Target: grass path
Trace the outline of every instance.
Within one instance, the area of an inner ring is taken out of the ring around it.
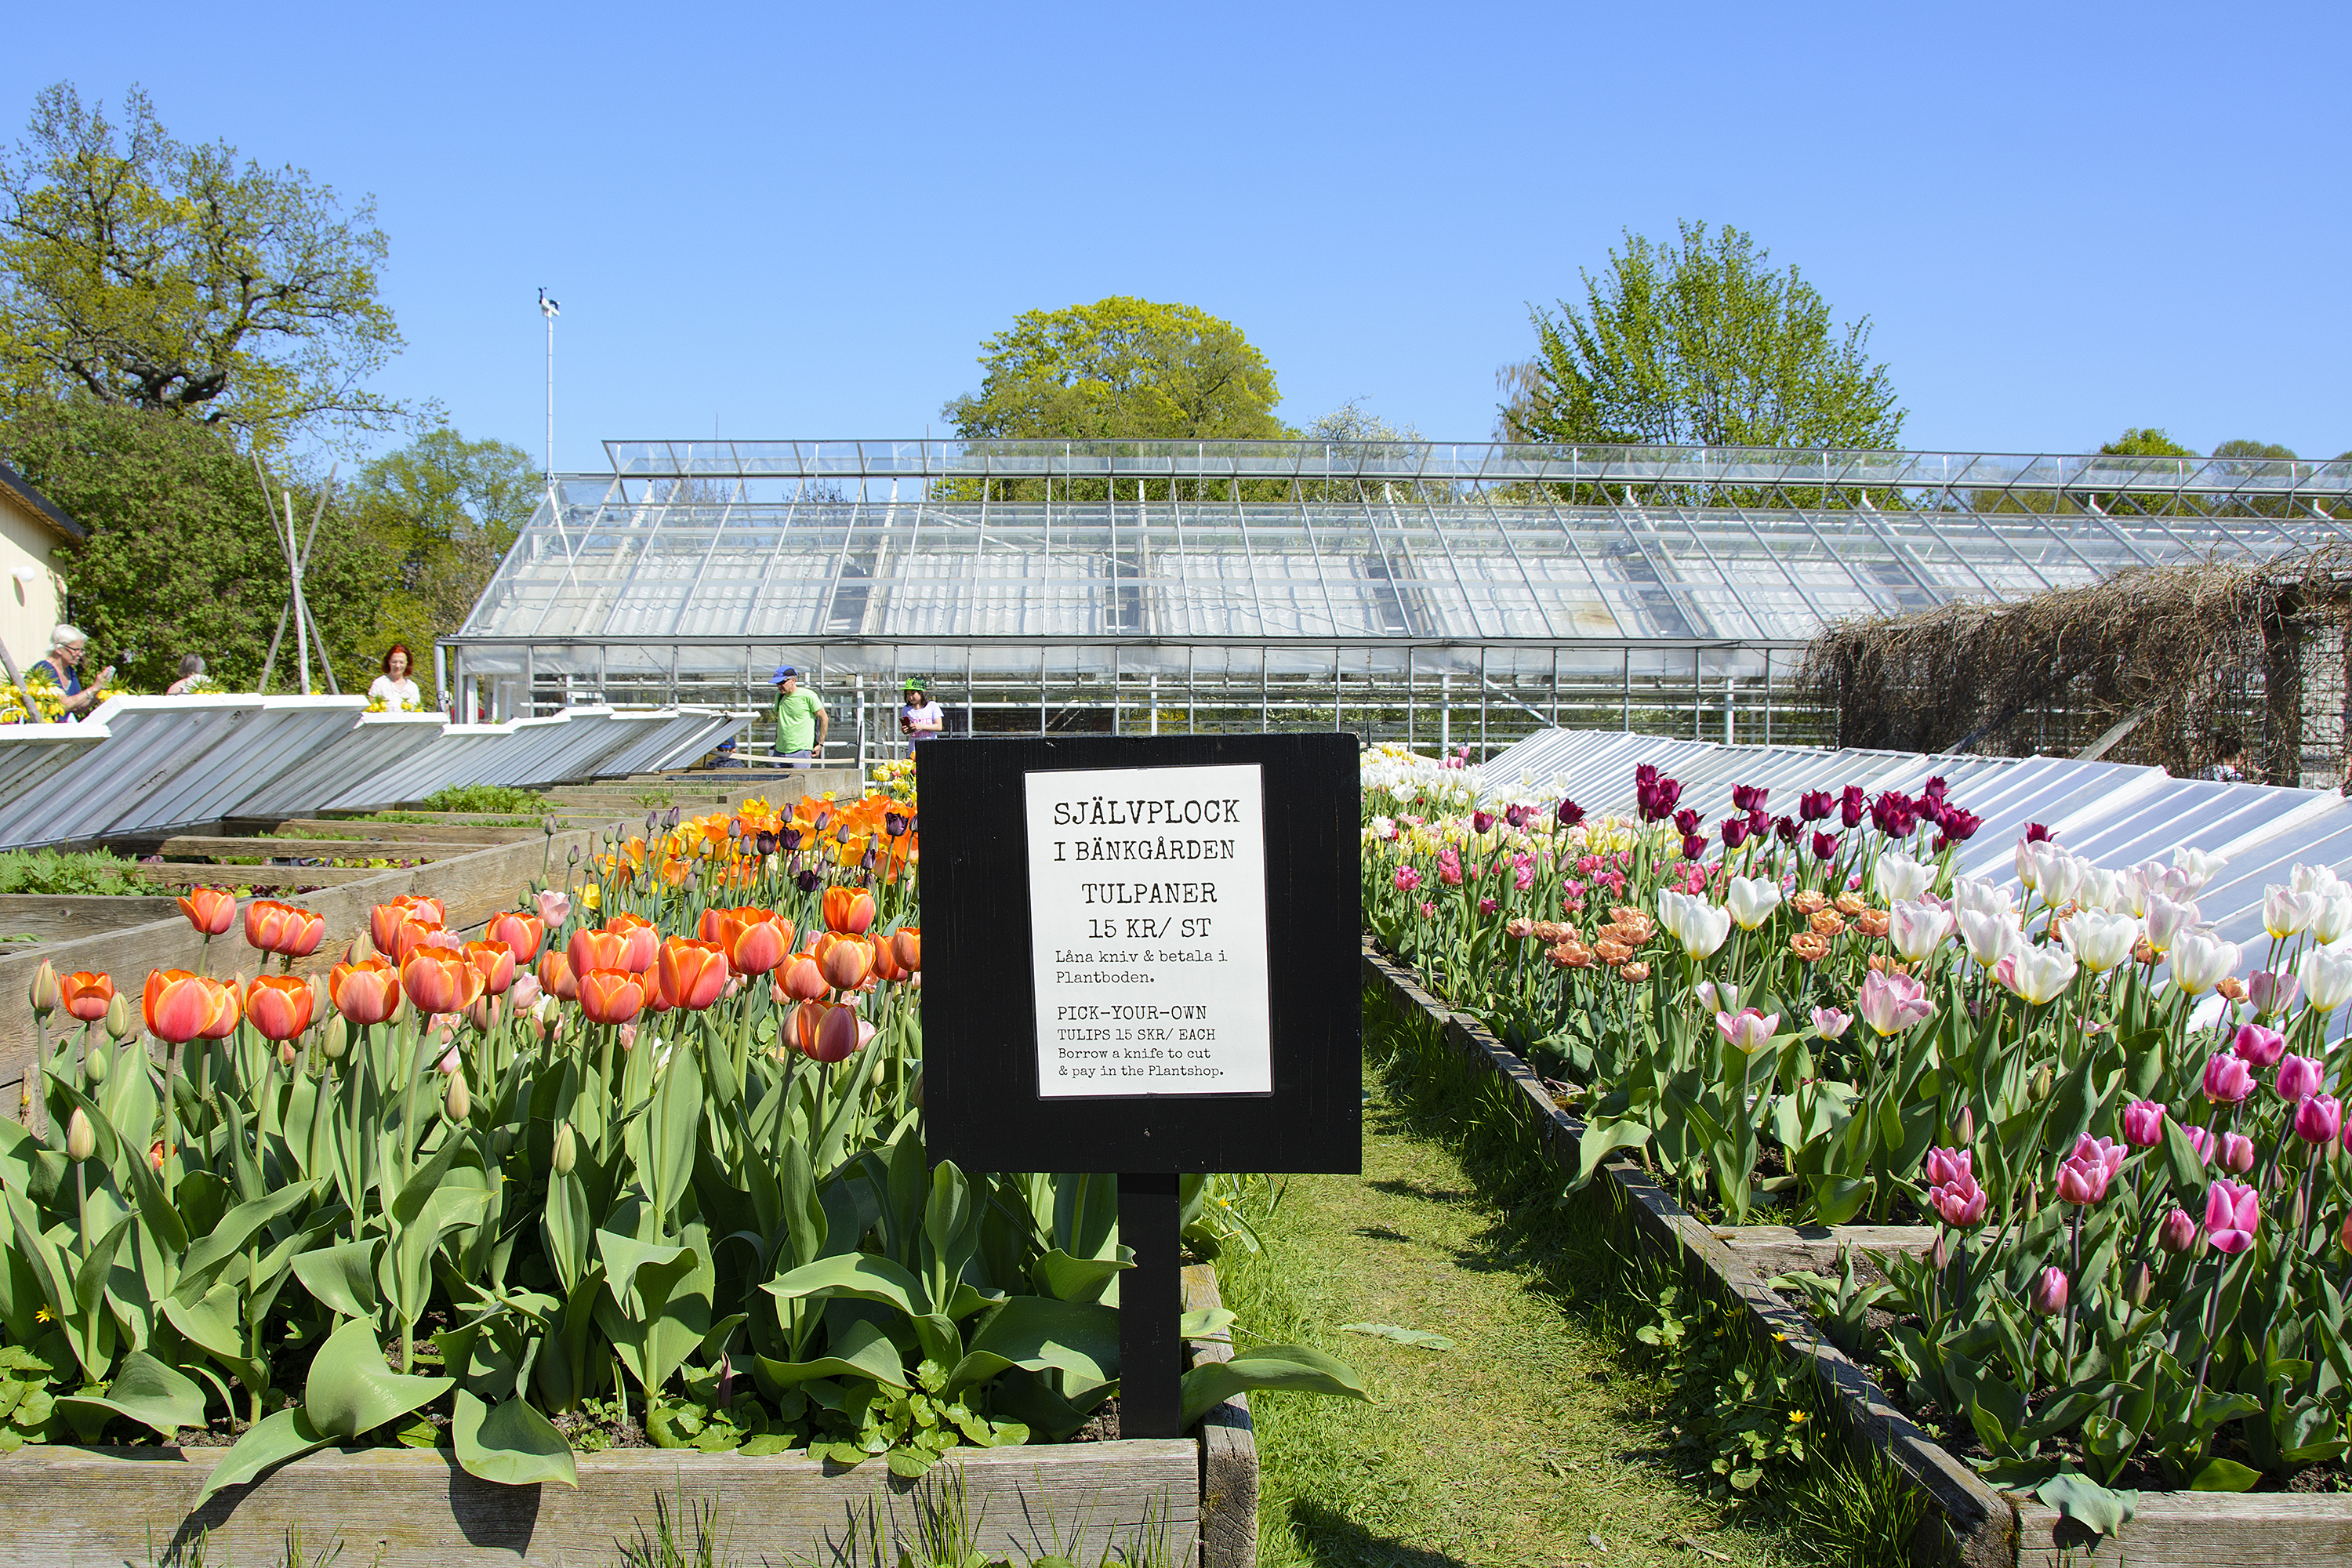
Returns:
[[[1622,1359],[1626,1331],[1598,1288],[1597,1241],[1549,1206],[1517,1222],[1492,1205],[1434,1127],[1422,1128],[1369,1080],[1363,1175],[1290,1177],[1255,1258],[1234,1248],[1218,1263],[1226,1301],[1255,1333],[1319,1345],[1360,1370],[1375,1404],[1274,1394],[1253,1402],[1263,1467],[1260,1563],[1433,1568],[1452,1563],[1548,1568],[1779,1563],[1803,1560],[1677,1479],[1648,1406],[1658,1391]],[[1448,1335],[1456,1348],[1438,1352],[1341,1329],[1350,1321],[1391,1324]]]

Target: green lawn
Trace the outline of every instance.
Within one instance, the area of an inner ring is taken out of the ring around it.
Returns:
[[[1449,1146],[1372,1083],[1368,1083],[1364,1175],[1293,1177],[1265,1230],[1268,1250],[1254,1258],[1235,1248],[1218,1261],[1224,1295],[1245,1328],[1272,1339],[1318,1344],[1358,1368],[1375,1404],[1274,1394],[1253,1401],[1263,1467],[1260,1562],[1269,1568],[1305,1563],[1434,1568],[1444,1563],[1571,1565],[1761,1563],[1808,1560],[1678,1479],[1650,1407],[1661,1392],[1621,1354],[1630,1329],[1602,1282],[1612,1274],[1592,1233],[1545,1202],[1517,1223],[1486,1200]],[[1455,1349],[1432,1352],[1341,1329],[1360,1321],[1433,1331],[1453,1338]]]

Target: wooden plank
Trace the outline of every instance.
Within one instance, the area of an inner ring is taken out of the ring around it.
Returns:
[[[178,1561],[203,1531],[207,1558],[242,1563],[279,1561],[289,1529],[299,1530],[306,1556],[341,1547],[341,1560],[388,1568],[485,1568],[488,1565],[605,1563],[654,1531],[656,1497],[677,1517],[712,1510],[717,1561],[857,1562],[868,1512],[882,1528],[887,1563],[959,1479],[982,1553],[1022,1562],[1055,1553],[1093,1563],[1123,1548],[1129,1561],[1192,1562],[1198,1531],[1198,1444],[1174,1438],[961,1451],[919,1483],[894,1482],[877,1461],[844,1472],[794,1455],[760,1458],[671,1450],[614,1450],[578,1457],[579,1486],[505,1487],[476,1480],[441,1451],[393,1448],[325,1450],[213,1499],[192,1516],[187,1505],[225,1449],[27,1447],[6,1458],[11,1526],[0,1538],[0,1568],[113,1568],[131,1561]],[[1146,1556],[1139,1545],[1164,1534],[1166,1549]]]
[[[540,820],[520,826],[486,826],[465,823],[455,818],[435,823],[384,823],[353,819],[289,818],[258,830],[282,836],[303,834],[351,836],[394,843],[426,842],[476,847],[513,842],[543,833]]]
[[[2341,1563],[2352,1560],[2352,1498],[2337,1495],[2280,1493],[2143,1493],[2134,1518],[2113,1537],[2102,1540],[2028,1496],[2015,1499],[2019,1521],[2018,1568],[2087,1568],[2098,1564],[2128,1564],[2128,1568],[2273,1568],[2281,1563]]]
[[[1200,1500],[1202,1568],[1255,1568],[1258,1546],[1257,1510],[1260,1493],[1259,1460],[1246,1394],[1236,1394],[1208,1412],[1198,1429],[1202,1445]],[[1213,1264],[1185,1266],[1181,1272],[1181,1306],[1188,1312],[1222,1307]],[[1188,1341],[1192,1365],[1231,1360],[1234,1351],[1229,1339]]]
[[[163,839],[155,852],[167,856],[215,858],[247,856],[278,858],[443,858],[478,849],[481,845],[439,841],[415,842],[365,836],[323,838],[262,837],[243,837],[222,835],[179,835]]]
[[[0,894],[0,934],[31,933],[48,942],[69,941],[177,916],[177,903],[169,897]]]
[[[293,888],[333,888],[386,876],[386,868],[366,868],[249,866],[185,861],[161,865],[139,864],[130,867],[131,874],[148,883],[173,888],[221,887],[226,888],[247,887],[280,889]]]
[[[1715,1226],[1711,1232],[1732,1254],[1767,1276],[1806,1269],[1834,1274],[1842,1266],[1842,1252],[1848,1247],[1864,1254],[1877,1253],[1923,1255],[1934,1247],[1934,1227],[1901,1226],[1796,1226],[1754,1225],[1744,1226]]]

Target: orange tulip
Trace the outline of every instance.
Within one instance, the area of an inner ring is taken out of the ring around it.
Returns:
[[[330,997],[335,1008],[350,1024],[358,1026],[384,1023],[397,1013],[402,994],[395,967],[383,957],[369,957],[356,963],[338,963],[331,970],[328,981]]]
[[[180,908],[196,931],[207,935],[219,935],[227,932],[234,920],[236,907],[233,895],[222,889],[198,888],[176,900]]]
[[[198,1037],[215,1039],[225,1038],[234,1033],[243,1017],[242,997],[234,984],[208,979],[204,982],[207,988],[206,995],[211,1013],[203,1027],[199,1030]]]
[[[439,899],[412,895],[399,895],[385,903],[373,906],[370,912],[370,930],[375,946],[379,952],[389,953],[395,952],[396,934],[402,924],[414,921],[437,926],[446,921],[446,911]]]
[[[893,982],[906,978],[906,973],[896,963],[894,944],[889,937],[879,933],[869,932],[864,940],[871,950],[869,968],[874,976],[885,982]]]
[[[611,968],[590,971],[579,977],[579,1000],[583,1014],[593,1022],[610,1025],[625,1025],[636,1018],[645,1006],[645,984],[636,974],[624,969]]]
[[[738,910],[713,906],[702,910],[698,921],[697,939],[708,942],[718,942],[724,946],[725,940],[721,932],[721,923],[726,917],[737,914]]]
[[[454,953],[439,948],[420,948],[400,965],[401,984],[411,1001],[422,1011],[431,1014],[461,1013],[484,993],[484,975],[462,952]]]
[[[659,930],[653,923],[635,915],[620,913],[609,917],[603,929],[607,932],[622,936],[626,943],[621,966],[640,975],[652,968],[656,956],[660,939]]]
[[[323,916],[314,911],[287,905],[283,917],[279,944],[274,951],[289,958],[309,956],[316,952],[323,942],[327,927]]]
[[[921,939],[919,926],[902,926],[891,934],[894,956],[899,968],[910,973],[921,971]]]
[[[775,969],[790,949],[795,933],[793,922],[768,910],[748,907],[727,911],[718,941],[725,947],[732,972],[744,975],[764,974]]]
[[[275,952],[277,940],[282,929],[281,912],[292,908],[279,900],[257,898],[248,902],[244,909],[245,937],[248,944],[261,951]]]
[[[829,931],[854,935],[864,934],[871,926],[876,917],[876,907],[871,894],[859,888],[834,887],[825,889],[823,898],[823,918]]]
[[[463,950],[465,956],[481,973],[487,993],[492,995],[503,994],[513,983],[517,973],[517,955],[503,941],[492,940],[467,943]]]
[[[819,937],[813,949],[813,955],[825,978],[835,988],[845,991],[855,989],[865,982],[872,965],[872,946],[863,940],[829,931]]]
[[[512,952],[516,963],[528,967],[535,959],[545,938],[546,923],[534,915],[510,910],[495,915],[487,924],[485,934],[488,940],[505,943]]]
[[[607,930],[600,931],[583,928],[574,931],[569,941],[566,955],[572,973],[579,975],[604,969],[626,969],[627,940],[623,934]]]
[[[152,970],[142,992],[142,1011],[147,1030],[161,1039],[176,1044],[197,1038],[214,1012],[204,978],[178,969]]]
[[[260,974],[247,985],[244,999],[245,1012],[262,1037],[272,1041],[291,1041],[302,1034],[311,1023],[315,1005],[314,994],[307,982],[287,974]]]
[[[811,1001],[802,1003],[793,1016],[793,1045],[803,1056],[826,1064],[843,1061],[864,1043],[865,1030],[852,1005]]]
[[[718,943],[674,937],[662,942],[656,966],[660,989],[671,1006],[698,1011],[708,1008],[718,999],[729,978],[728,960],[724,950]]]
[[[85,1022],[94,1022],[105,1016],[115,994],[114,984],[108,974],[82,972],[61,977],[58,982],[62,1007],[72,1016]]]
[[[541,958],[538,970],[538,981],[542,991],[562,1000],[572,1000],[578,995],[576,972],[565,952],[551,948]]]
[[[823,971],[810,953],[795,952],[790,954],[783,961],[772,985],[772,994],[779,1005],[793,1001],[811,1001],[824,996],[832,989]]]

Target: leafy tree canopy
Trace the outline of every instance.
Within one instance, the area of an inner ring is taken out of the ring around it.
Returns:
[[[393,315],[377,292],[388,245],[367,198],[345,212],[335,192],[296,168],[264,169],[223,142],[194,146],[173,139],[158,121],[149,97],[134,87],[124,101],[120,127],[63,81],[37,95],[26,140],[0,158],[0,391],[18,408],[69,394],[115,407],[185,416],[237,432],[267,452],[302,432],[344,436],[390,427],[401,410],[362,384],[401,345]]]
[[[2102,445],[2098,449],[2101,454],[2158,457],[2192,458],[2199,456],[2194,450],[2173,440],[2164,427],[2128,427],[2116,438]]]
[[[289,572],[251,459],[222,431],[199,422],[83,397],[16,412],[0,433],[9,461],[89,531],[86,541],[57,548],[68,588],[68,615],[91,637],[91,668],[112,663],[132,687],[158,690],[174,678],[183,654],[200,654],[224,689],[254,689],[289,591]],[[363,689],[379,601],[396,571],[397,555],[362,532],[347,509],[331,501],[322,518],[304,584],[342,689]],[[289,625],[273,674],[272,690],[297,689],[293,628]],[[299,527],[307,539],[316,489],[292,486]]]
[[[1028,312],[982,343],[981,388],[949,400],[942,414],[963,439],[1010,438],[1213,439],[1279,437],[1291,434],[1272,411],[1279,400],[1274,368],[1236,326],[1192,306],[1112,296],[1093,304]]]
[[[2294,460],[2297,456],[2293,449],[2283,445],[2246,439],[2239,439],[2222,442],[2210,455],[2217,458],[2266,461]]]
[[[530,453],[497,439],[469,439],[444,426],[367,464],[352,485],[349,501],[363,534],[398,562],[397,574],[380,608],[370,656],[378,660],[394,641],[408,646],[416,662],[415,675],[429,702],[437,700],[430,648],[436,637],[457,631],[543,495],[543,478]]]
[[[1685,222],[1675,243],[1660,243],[1632,233],[1599,275],[1582,273],[1585,300],[1530,313],[1539,341],[1533,362],[1503,372],[1500,431],[1507,438],[1564,443],[1886,448],[1896,444],[1904,417],[1886,366],[1867,361],[1868,317],[1839,329],[1827,302],[1793,266],[1777,270],[1747,232]]]

